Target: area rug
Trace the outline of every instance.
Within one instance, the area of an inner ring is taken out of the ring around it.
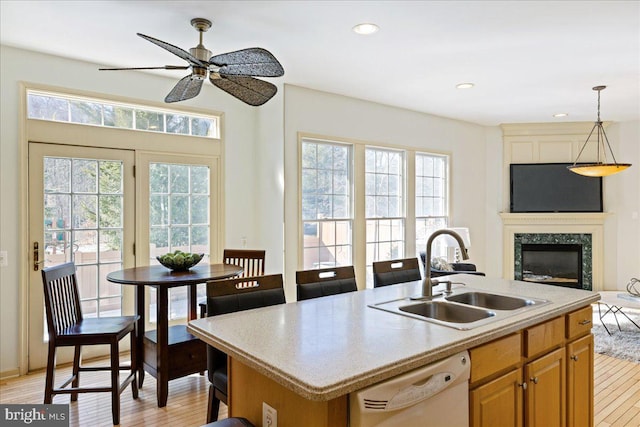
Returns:
[[[602,325],[598,315],[598,308],[596,303],[593,307],[593,326],[592,331],[594,335],[595,352],[617,358],[640,363],[640,329],[637,328],[621,314],[617,315],[621,330],[619,330],[615,320],[614,315],[610,313],[603,317],[603,321],[611,333],[611,337]],[[628,309],[624,309],[624,312],[636,323],[640,325],[640,311]],[[607,310],[602,305],[601,309],[603,313]]]

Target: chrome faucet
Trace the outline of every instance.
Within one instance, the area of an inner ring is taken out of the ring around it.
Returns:
[[[425,276],[422,285],[422,297],[432,297],[432,286],[440,284],[437,280],[431,279],[431,258],[432,244],[435,238],[443,234],[447,234],[455,238],[458,243],[462,257],[465,260],[469,258],[466,247],[465,246],[463,240],[460,235],[453,231],[446,229],[441,229],[432,233],[428,240],[426,245],[425,266]]]

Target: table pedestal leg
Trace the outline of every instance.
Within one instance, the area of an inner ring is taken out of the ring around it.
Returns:
[[[145,323],[145,286],[136,286],[135,299],[136,313],[139,317],[137,324],[136,355],[136,360],[138,375],[137,381],[138,388],[142,388],[145,374],[144,365],[144,347]]]
[[[158,407],[165,407],[167,403],[168,393],[168,380],[169,368],[168,364],[169,360],[168,349],[168,289],[165,287],[157,287],[157,341],[156,346],[157,364],[157,393]]]

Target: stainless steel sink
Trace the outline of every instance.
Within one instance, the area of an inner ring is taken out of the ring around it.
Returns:
[[[451,304],[441,301],[437,302],[429,301],[399,307],[400,311],[406,312],[421,316],[446,322],[459,323],[468,323],[491,317],[496,315],[490,311]]]
[[[369,307],[461,330],[468,330],[530,310],[549,303],[548,300],[490,293],[470,288],[455,288],[453,293],[446,296],[438,295],[425,298],[411,298],[407,297],[373,304]]]
[[[447,301],[451,301],[473,306],[477,306],[497,310],[515,310],[524,307],[536,304],[536,300],[524,298],[501,295],[481,292],[466,292],[455,295],[449,296],[445,298]]]

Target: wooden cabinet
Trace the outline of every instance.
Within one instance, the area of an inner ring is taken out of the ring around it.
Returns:
[[[525,400],[525,418],[527,427],[564,427],[566,423],[566,401],[565,348],[560,348],[525,365],[525,378],[528,383]]]
[[[594,395],[593,391],[594,377],[594,343],[593,334],[589,335],[569,343],[567,349],[567,427],[593,427],[594,419]]]
[[[525,386],[522,379],[522,368],[517,368],[507,373],[488,383],[471,390],[470,395],[470,427],[496,426],[505,426],[522,427],[523,417],[522,418],[523,389]]]
[[[470,395],[470,427],[484,427],[506,425],[520,427],[593,427],[593,337],[590,333],[591,305],[562,316],[527,328],[522,331],[474,348],[470,350],[471,366]]]

